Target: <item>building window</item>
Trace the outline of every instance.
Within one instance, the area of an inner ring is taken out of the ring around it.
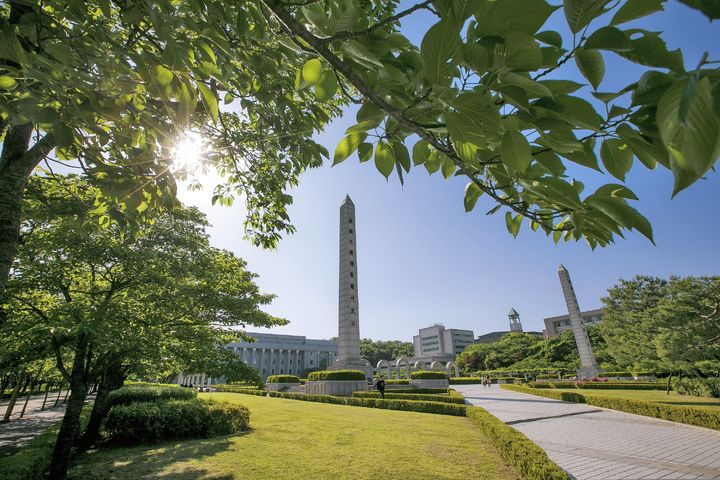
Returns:
[[[353,233],[353,229],[351,227],[349,230],[349,233]]]
[[[350,255],[353,255],[354,254],[354,250],[351,249],[350,251]]]
[[[313,366],[313,362],[314,363],[313,359],[310,359],[309,364],[311,366]]]
[[[355,300],[355,296],[351,296],[350,299],[354,301]]]
[[[354,266],[354,261],[350,261],[350,265],[353,266]]]
[[[353,223],[353,219],[351,218],[349,218],[349,223],[352,224]]]
[[[351,326],[355,326],[355,321],[351,321]]]
[[[352,289],[354,289],[354,285],[352,282],[350,285],[351,290]]]
[[[350,277],[353,278],[354,276],[354,275],[351,271],[350,273]]]
[[[355,313],[355,309],[353,308],[351,308],[350,313]]]

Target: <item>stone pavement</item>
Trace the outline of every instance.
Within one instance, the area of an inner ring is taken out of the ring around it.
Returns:
[[[496,384],[489,388],[478,385],[457,385],[452,387],[463,394],[469,403],[480,406],[524,434],[546,451],[551,459],[578,480],[639,480],[720,479],[720,432],[657,419],[608,410],[582,404],[569,403],[500,389]]]
[[[45,410],[40,412],[44,395],[33,396],[29,401],[23,418],[19,418],[26,397],[18,398],[10,423],[0,423],[0,457],[12,454],[62,418],[66,407],[63,401],[66,391],[62,391],[57,407],[53,406],[58,393],[50,391]],[[4,413],[9,400],[4,400],[0,405],[0,416]]]

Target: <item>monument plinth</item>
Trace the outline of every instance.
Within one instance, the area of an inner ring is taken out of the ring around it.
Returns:
[[[339,267],[338,358],[330,368],[334,370],[344,369],[361,370],[365,372],[368,377],[372,375],[372,371],[367,361],[360,357],[359,306],[356,231],[355,207],[350,197],[346,197],[340,208],[339,249]]]
[[[599,368],[595,359],[591,345],[583,324],[577,299],[570,277],[569,273],[563,265],[560,265],[558,272],[559,277],[568,310],[570,322],[578,350],[581,366],[577,371],[578,378],[583,379],[596,377],[599,373]]]

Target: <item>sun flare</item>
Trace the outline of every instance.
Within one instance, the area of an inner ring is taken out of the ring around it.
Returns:
[[[187,132],[178,139],[176,144],[172,150],[172,162],[176,169],[183,170],[187,172],[191,172],[197,170],[200,166],[203,159],[206,153],[207,146],[205,141],[201,135],[195,132]]]

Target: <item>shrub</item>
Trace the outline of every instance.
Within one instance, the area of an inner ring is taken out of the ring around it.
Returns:
[[[411,372],[411,379],[448,379],[447,373],[432,371],[419,370],[417,371]]]
[[[0,458],[0,477],[4,480],[34,480],[44,478],[50,464],[57,437],[62,421],[58,421],[57,423],[36,437],[27,445],[18,451],[8,456]],[[80,432],[86,428],[93,405],[87,405],[82,411],[80,419]]]
[[[678,393],[688,395],[692,395],[705,397],[720,398],[720,378],[710,378],[706,379],[700,378],[672,378],[671,383],[672,389]]]
[[[501,385],[501,388],[522,393],[526,393],[553,399],[578,403],[585,403],[583,395],[573,392],[563,392],[551,389],[543,388],[535,388],[518,385]]]
[[[603,377],[633,377],[632,373],[625,371],[608,371],[606,372],[601,372],[600,376]]]
[[[174,386],[169,387],[165,386],[127,385],[117,390],[110,392],[107,399],[109,407],[117,405],[127,405],[136,402],[145,402],[157,400],[173,399],[182,400],[189,400],[197,397],[197,393],[194,389],[188,388],[181,388]]]
[[[601,389],[624,390],[664,390],[668,387],[663,383],[639,382],[608,382],[604,383],[582,382],[577,382],[576,387],[580,389]]]
[[[230,403],[196,399],[186,400],[164,399],[147,402],[135,402],[125,405],[116,405],[111,409],[105,422],[105,428],[113,441],[120,443],[153,443],[165,440],[184,438],[204,438],[230,434],[249,429],[249,412],[246,407]]]
[[[366,378],[364,372],[359,370],[327,370],[312,372],[308,375],[308,381],[322,381],[345,380],[365,380]]]
[[[528,480],[569,480],[569,475],[549,459],[546,452],[517,430],[507,425],[480,407],[467,407],[467,415],[471,422],[479,428],[487,439],[492,443],[506,462],[520,473],[522,478]]]
[[[300,383],[299,377],[291,375],[269,375],[264,383]]]
[[[449,382],[452,386],[452,384],[462,385],[467,384],[480,384],[482,383],[482,379],[478,377],[455,377],[449,379]]]
[[[385,399],[412,400],[449,403],[462,404],[466,404],[463,396],[454,396],[439,394],[424,394],[402,393],[385,393]],[[352,396],[356,398],[380,398],[379,392],[353,392]]]
[[[410,380],[408,379],[385,379],[386,385],[409,385]]]
[[[558,375],[556,374],[539,374],[534,378],[541,379],[558,379]]]
[[[406,389],[397,389],[387,390],[388,392],[393,393],[421,394],[447,394],[449,389],[442,389],[420,388],[408,388]]]

